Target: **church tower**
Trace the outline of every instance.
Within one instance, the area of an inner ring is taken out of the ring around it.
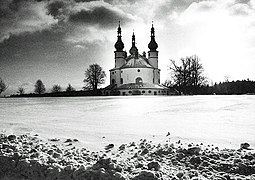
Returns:
[[[133,31],[132,40],[132,46],[129,52],[130,52],[131,55],[137,59],[138,59],[138,50],[135,44],[135,35]]]
[[[158,50],[157,52],[158,45],[155,40],[155,31],[152,23],[151,34],[151,40],[149,44],[148,43],[148,47],[150,50],[148,53],[148,60],[151,65],[155,68],[158,68]]]
[[[118,68],[125,64],[126,53],[127,52],[123,51],[124,47],[124,43],[122,41],[121,36],[122,38],[121,34],[121,30],[120,23],[119,21],[119,26],[117,30],[117,42],[115,43],[115,47],[116,51],[114,51],[115,55],[115,68]]]

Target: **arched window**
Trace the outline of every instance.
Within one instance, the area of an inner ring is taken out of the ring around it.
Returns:
[[[120,79],[120,84],[123,84],[123,78]]]
[[[115,79],[112,79],[112,84],[115,84]]]
[[[143,82],[141,77],[137,77],[136,80],[136,84],[144,83]]]

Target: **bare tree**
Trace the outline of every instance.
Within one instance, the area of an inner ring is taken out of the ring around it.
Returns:
[[[190,57],[182,58],[180,59],[180,63],[177,64],[174,60],[170,60],[171,63],[169,67],[174,84],[179,91],[185,94],[196,94],[199,87],[203,86],[206,82],[206,78],[203,74],[204,69],[203,68],[202,64],[200,63],[200,59],[196,56],[192,56]]]
[[[165,82],[161,84],[164,86],[167,87],[173,87],[174,84],[173,83],[171,80],[165,80]]]
[[[192,87],[193,86],[198,87],[204,85],[206,85],[207,81],[206,77],[203,75],[204,69],[201,63],[199,58],[197,56],[193,56],[188,58],[192,59],[191,60],[191,67],[190,71],[191,71],[190,73],[191,77],[190,78]]]
[[[8,87],[2,79],[0,76],[0,96],[1,94],[1,93],[5,91]]]
[[[89,67],[85,72],[85,78],[83,82],[85,83],[85,85],[84,89],[91,89],[95,91],[97,90],[98,86],[99,86],[105,82],[105,78],[106,76],[105,71],[103,71],[102,67],[97,64],[93,64],[89,66]]]
[[[56,93],[57,92],[61,92],[61,88],[62,89],[60,85],[58,84],[54,84],[56,85],[53,85],[51,92]]]
[[[25,88],[21,86],[18,88],[17,94],[18,93],[21,95],[25,93]]]
[[[68,84],[67,89],[66,87],[66,92],[75,91],[75,87],[74,89],[71,84]]]
[[[46,90],[45,86],[41,80],[40,79],[38,80],[37,81],[35,85],[35,89],[34,92],[38,94],[43,94]]]

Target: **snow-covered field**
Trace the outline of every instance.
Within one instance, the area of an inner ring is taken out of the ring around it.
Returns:
[[[174,141],[181,139],[182,141],[209,144],[214,144],[221,147],[225,147],[238,148],[241,142],[246,142],[250,143],[251,147],[255,147],[255,96],[249,95],[244,95],[240,96],[159,96],[155,97],[145,96],[121,97],[75,97],[53,98],[0,98],[0,132],[17,134],[30,133],[31,135],[38,134],[42,139],[59,138],[61,141],[67,138],[76,138],[80,141],[77,146],[82,146],[87,147],[92,150],[100,150],[105,144],[113,143],[117,145],[139,140],[141,138],[146,138],[155,142],[162,142],[166,140],[170,137],[170,141]],[[170,132],[170,136],[166,137],[167,132]]]

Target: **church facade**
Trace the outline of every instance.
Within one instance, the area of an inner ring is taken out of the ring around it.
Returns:
[[[151,32],[151,37],[150,41],[148,45],[149,50],[148,52],[148,56],[146,56],[146,53],[139,54],[138,47],[137,49],[135,39],[135,35],[133,32],[132,39],[132,45],[129,51],[129,56],[124,49],[124,44],[121,38],[121,29],[120,24],[117,30],[117,41],[114,46],[116,50],[114,51],[115,57],[115,67],[110,70],[110,85],[103,89],[103,95],[121,95],[125,96],[130,95],[170,95],[171,93],[170,89],[160,84],[160,70],[158,67],[158,50],[157,52],[158,45],[155,39],[155,30],[152,23]]]

